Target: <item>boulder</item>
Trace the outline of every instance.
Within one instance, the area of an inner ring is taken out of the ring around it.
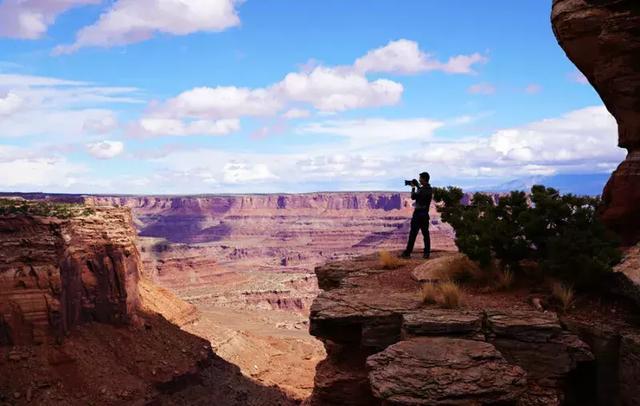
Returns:
[[[392,345],[385,350],[368,358],[367,365],[373,395],[386,405],[474,405],[513,402],[526,390],[526,373],[519,367],[508,363],[492,344],[479,341],[440,337],[436,338],[418,337]]]
[[[456,253],[435,258],[425,262],[415,268],[412,272],[413,279],[419,282],[423,282],[439,283],[440,281],[454,279],[478,272],[478,265],[469,259],[465,254],[460,253]]]

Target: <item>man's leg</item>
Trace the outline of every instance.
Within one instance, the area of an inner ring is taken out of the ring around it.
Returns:
[[[430,256],[431,250],[431,245],[429,229],[430,221],[429,217],[427,216],[423,221],[421,225],[421,231],[423,235],[424,241],[424,257],[427,258]]]
[[[420,230],[420,225],[418,221],[419,219],[415,216],[413,216],[411,222],[411,227],[407,244],[406,248],[402,255],[404,257],[409,257],[413,250],[417,236]]]

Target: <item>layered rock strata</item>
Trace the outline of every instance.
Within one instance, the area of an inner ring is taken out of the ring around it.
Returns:
[[[615,356],[620,365],[626,362],[624,371],[616,364],[616,376],[610,388],[603,384],[605,377],[597,374],[603,355],[597,346],[591,345],[587,335],[561,321],[555,313],[536,311],[525,300],[510,295],[500,299],[490,294],[468,297],[469,304],[458,309],[444,309],[431,305],[423,305],[419,294],[420,284],[412,277],[412,270],[425,263],[412,260],[397,270],[382,270],[375,257],[363,257],[352,260],[331,263],[317,268],[319,283],[324,289],[311,307],[310,332],[325,343],[327,358],[318,365],[314,393],[309,402],[315,405],[420,405],[515,404],[521,405],[600,404],[632,405],[636,396],[632,386],[640,365],[637,361],[639,354],[632,334],[625,335],[626,345],[620,347]],[[597,396],[584,398],[585,387],[593,388],[603,386],[599,392],[602,398],[619,397],[620,403],[596,403]],[[457,254],[434,253],[434,261],[450,256]]]
[[[560,45],[564,50],[569,58],[580,70],[599,94],[607,108],[617,120],[619,131],[619,146],[628,150],[628,155],[612,175],[603,193],[603,199],[606,206],[602,213],[602,218],[623,237],[626,244],[635,244],[640,238],[640,142],[640,29],[640,6],[636,0],[554,0],[552,14],[553,28]]]
[[[22,345],[52,341],[59,341],[75,327],[85,322],[92,321],[115,324],[122,324],[130,321],[139,302],[138,282],[141,262],[135,243],[135,232],[131,225],[130,211],[126,209],[96,209],[93,214],[65,219],[16,215],[0,217],[0,336],[3,344]]]

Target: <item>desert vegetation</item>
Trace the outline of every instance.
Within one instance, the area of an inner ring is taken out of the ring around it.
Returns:
[[[0,199],[0,215],[24,215],[59,218],[64,219],[81,216],[87,216],[96,213],[92,208],[79,204],[64,203],[45,201],[31,201],[20,199],[6,199]]]
[[[422,285],[421,294],[423,303],[428,304],[437,304],[445,308],[459,308],[462,304],[463,292],[459,285],[453,281],[447,280],[439,283],[428,282]]]
[[[379,260],[380,266],[384,269],[390,270],[391,269],[395,269],[399,268],[402,264],[402,260],[388,251],[380,251],[378,255],[379,255]]]
[[[598,219],[597,212],[600,202],[599,198],[560,194],[557,190],[535,185],[529,193],[514,191],[498,198],[487,194],[475,193],[469,204],[462,204],[463,192],[457,187],[437,188],[434,192],[434,199],[437,203],[443,220],[451,225],[456,233],[455,242],[461,252],[480,265],[485,272],[495,272],[497,266],[499,272],[498,285],[502,288],[507,288],[521,275],[531,270],[531,263],[539,276],[554,279],[581,290],[596,288],[603,277],[621,258],[617,240]]]

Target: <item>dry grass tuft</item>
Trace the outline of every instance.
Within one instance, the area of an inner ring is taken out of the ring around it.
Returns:
[[[428,283],[423,284],[421,291],[422,298],[424,303],[429,304],[434,304],[438,302],[439,291],[438,286],[430,282],[426,282]]]
[[[439,284],[429,283],[425,283],[422,287],[421,292],[423,303],[428,304],[439,304],[443,307],[448,308],[459,308],[462,302],[462,291],[456,283],[451,281],[447,281]]]
[[[387,251],[379,251],[379,262],[381,267],[388,270],[392,269],[396,269],[400,267],[402,263],[401,259]]]
[[[448,308],[457,308],[461,305],[462,294],[461,290],[457,284],[453,282],[445,282],[440,285],[440,291],[442,295],[442,303],[443,307]]]
[[[571,286],[567,286],[560,282],[554,282],[551,288],[552,292],[552,296],[562,304],[563,310],[566,312],[573,303],[575,299],[575,294],[573,289]]]
[[[508,270],[502,270],[498,271],[496,279],[496,289],[501,290],[509,290],[513,284],[514,280],[514,275],[512,271]]]

